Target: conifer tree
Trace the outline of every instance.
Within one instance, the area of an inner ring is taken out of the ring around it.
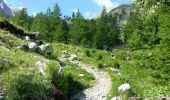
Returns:
[[[109,29],[107,25],[108,25],[108,17],[105,6],[102,11],[101,15],[98,21],[96,26],[96,30],[97,32],[95,34],[94,43],[94,47],[98,49],[104,49],[104,47],[107,48],[107,41],[106,43],[107,39],[107,35],[109,31]]]
[[[15,24],[20,26],[27,30],[30,30],[32,23],[32,18],[28,16],[27,9],[23,8],[23,9],[19,11],[17,15],[13,18],[13,21]]]

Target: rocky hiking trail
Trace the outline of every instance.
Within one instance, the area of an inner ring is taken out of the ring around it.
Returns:
[[[82,91],[76,95],[71,98],[70,100],[107,100],[107,96],[109,95],[111,88],[112,84],[110,76],[105,72],[102,71],[91,67],[91,66],[78,61],[72,61],[73,64],[77,64],[79,66],[84,70],[93,75],[94,75],[96,83],[95,81],[95,83],[93,87],[86,89]]]

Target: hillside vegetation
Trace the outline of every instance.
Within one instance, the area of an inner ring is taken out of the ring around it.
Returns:
[[[58,99],[67,99],[83,90],[92,86],[95,84],[95,78],[75,64],[71,63],[72,60],[76,60],[86,64],[90,65],[94,68],[107,72],[111,76],[112,82],[112,88],[108,97],[108,99],[122,95],[118,90],[119,86],[125,83],[129,83],[131,87],[130,91],[124,94],[126,99],[130,97],[137,96],[145,98],[160,96],[170,96],[170,23],[170,2],[166,0],[161,1],[149,0],[136,0],[135,4],[136,6],[136,12],[132,13],[127,22],[120,31],[117,27],[117,14],[109,15],[104,7],[100,17],[95,20],[88,20],[84,19],[80,12],[74,13],[72,17],[66,17],[62,18],[59,6],[56,4],[53,10],[49,8],[46,13],[39,13],[33,19],[28,15],[26,9],[21,10],[16,17],[12,18],[10,21],[6,19],[0,18],[0,88],[5,94],[4,98],[7,99]],[[48,44],[48,49],[40,53],[38,49],[34,50],[30,50],[28,46],[32,41],[39,45]],[[44,76],[36,64],[38,61],[47,62],[47,69]],[[41,31],[41,40],[35,40],[35,34],[26,31]],[[125,44],[127,48],[119,49],[112,49],[119,44]],[[30,37],[30,40],[25,40],[26,36]],[[61,66],[62,68],[62,77],[60,76]],[[22,48],[18,47],[22,45]]]
[[[4,98],[15,99],[48,99],[52,98],[59,99],[68,98],[73,95],[86,88],[92,86],[94,80],[93,76],[89,74],[75,65],[70,63],[69,62],[65,63],[66,68],[63,69],[63,74],[62,79],[57,80],[57,86],[54,87],[59,90],[55,91],[52,89],[54,84],[52,83],[53,79],[50,79],[53,77],[60,67],[59,61],[56,59],[49,59],[48,54],[44,56],[30,50],[20,49],[17,47],[28,44],[30,42],[19,38],[21,36],[15,36],[17,35],[13,33],[12,34],[10,28],[7,32],[7,29],[3,30],[1,28],[0,33],[0,83],[1,93],[2,93],[6,94]],[[40,70],[36,64],[39,61],[49,61],[48,65],[47,63],[48,68],[45,77],[44,76],[40,74]],[[84,74],[85,76],[84,78],[80,78],[79,74]],[[16,29],[17,31],[17,27],[13,26],[15,31]],[[3,23],[7,22],[8,25],[10,23],[6,21],[5,21]],[[74,88],[75,85],[78,88]]]

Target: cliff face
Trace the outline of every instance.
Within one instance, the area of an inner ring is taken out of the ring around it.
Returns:
[[[131,15],[135,12],[136,12],[136,8],[135,4],[132,4],[128,5],[121,5],[118,7],[110,11],[109,14],[114,15],[116,14],[117,16],[117,26],[120,30],[121,31],[123,27],[127,22]]]
[[[0,0],[0,15],[5,15],[3,16],[11,17],[15,16],[15,12],[12,8],[8,7],[6,3],[2,0]]]

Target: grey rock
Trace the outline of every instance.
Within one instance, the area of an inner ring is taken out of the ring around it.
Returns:
[[[37,40],[40,40],[41,39],[40,34],[40,32],[34,32],[35,36],[36,41]]]
[[[34,52],[38,47],[37,43],[31,42],[33,43],[29,43],[28,45],[29,49],[33,50]]]
[[[44,52],[46,49],[47,51],[47,49],[49,46],[49,44],[47,44],[43,45],[45,44],[41,45],[37,48],[39,48],[38,51],[40,53]]]
[[[136,4],[132,4],[128,5],[121,5],[115,8],[108,13],[112,15],[117,14],[117,27],[120,29],[118,30],[122,30],[123,27],[127,22],[131,15],[135,12],[136,12],[136,8],[137,9],[135,5]]]
[[[29,36],[25,36],[25,40],[28,41],[30,41],[31,40]]]
[[[113,60],[114,58],[115,60],[116,56],[115,54],[111,54],[110,56]]]
[[[62,67],[60,67],[57,74],[57,78],[61,78],[63,73],[62,72]]]
[[[46,73],[47,64],[51,61],[47,60],[41,60],[43,61],[39,61],[35,63],[36,67],[38,67],[40,73],[44,76],[45,76],[45,71]]]
[[[67,58],[59,58],[59,61],[63,63],[67,61]]]
[[[121,93],[123,93],[129,91],[131,89],[130,84],[126,83],[127,84],[123,84],[118,87],[118,91]]]

